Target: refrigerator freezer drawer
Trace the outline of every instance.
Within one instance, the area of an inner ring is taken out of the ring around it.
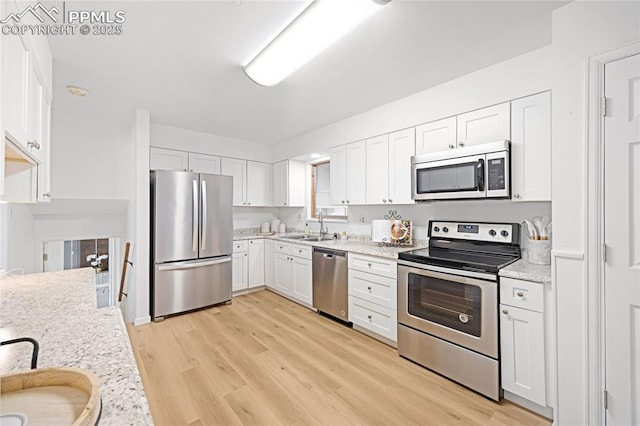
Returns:
[[[230,256],[204,260],[156,265],[154,272],[155,277],[152,292],[153,304],[151,312],[152,319],[216,304],[231,300],[232,296],[232,265]]]

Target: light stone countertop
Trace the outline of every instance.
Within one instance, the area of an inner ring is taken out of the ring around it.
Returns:
[[[500,276],[524,280],[546,284],[551,284],[552,281],[551,276],[551,265],[539,265],[530,263],[524,258],[523,258],[499,270]]]
[[[72,270],[7,277],[0,281],[0,340],[7,340],[19,337],[32,337],[40,343],[38,368],[51,367],[72,367],[88,369],[95,374],[100,383],[102,406],[100,425],[152,425],[153,422],[121,312],[115,307],[97,309],[93,268],[85,268]],[[27,371],[30,367],[32,347],[28,342],[1,347],[0,352],[0,374]]]
[[[391,259],[397,259],[400,252],[424,248],[428,246],[427,242],[418,241],[411,247],[381,247],[376,243],[366,240],[356,239],[320,241],[305,241],[287,238],[287,236],[296,235],[303,235],[299,231],[285,234],[277,234],[270,236],[262,236],[254,234],[246,234],[244,233],[234,234],[234,241],[262,238],[266,238],[283,242],[311,246],[320,247],[339,250],[361,254]]]

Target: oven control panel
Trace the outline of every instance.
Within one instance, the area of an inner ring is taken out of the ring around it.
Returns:
[[[475,241],[482,241],[506,243],[510,244],[517,243],[518,231],[514,232],[514,224],[504,223],[485,223],[463,222],[431,221],[430,224],[429,236],[450,239],[459,239]]]

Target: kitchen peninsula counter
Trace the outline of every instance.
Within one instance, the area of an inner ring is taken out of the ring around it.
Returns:
[[[72,270],[7,277],[0,281],[0,340],[7,340],[19,337],[30,337],[36,339],[40,345],[38,368],[51,367],[72,367],[88,369],[99,379],[102,402],[100,425],[153,425],[147,401],[121,313],[117,307],[96,309],[95,272],[90,268]],[[2,347],[0,351],[0,375],[29,370],[32,346],[26,342]]]

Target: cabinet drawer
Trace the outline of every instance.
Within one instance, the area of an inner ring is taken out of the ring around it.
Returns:
[[[292,254],[293,247],[289,244],[278,241],[275,241],[275,245],[274,250],[277,253],[288,254]]]
[[[396,308],[397,290],[396,280],[389,278],[350,269],[348,279],[349,295],[377,304],[392,310]]]
[[[233,253],[237,253],[246,252],[248,249],[248,241],[246,240],[241,240],[239,241],[234,241],[233,244]]]
[[[349,296],[349,315],[350,319],[354,324],[371,331],[379,335],[387,338],[393,341],[397,341],[397,321],[396,310],[389,309],[353,296]]]
[[[302,258],[311,260],[312,258],[312,248],[311,246],[295,245],[291,245],[290,247],[291,253],[293,256],[300,257]]]
[[[392,260],[386,260],[381,258],[370,256],[349,253],[348,262],[349,268],[352,269],[370,273],[394,279],[397,279],[397,263]]]
[[[500,277],[500,303],[503,304],[539,312],[543,312],[544,300],[543,289],[544,291],[544,284],[536,283],[504,277]]]

